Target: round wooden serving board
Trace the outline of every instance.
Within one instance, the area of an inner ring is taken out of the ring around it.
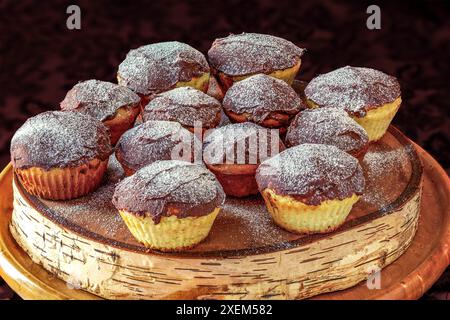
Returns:
[[[323,235],[301,236],[285,232],[273,224],[259,196],[244,200],[228,199],[208,238],[194,249],[181,253],[149,252],[133,239],[109,201],[115,182],[123,175],[114,158],[111,158],[108,176],[103,187],[90,196],[66,202],[44,201],[27,194],[15,180],[10,165],[2,172],[0,184],[0,274],[15,291],[24,298],[57,299],[91,299],[101,297],[119,299],[297,299],[312,297],[332,299],[370,299],[377,298],[414,299],[420,297],[440,275],[449,263],[450,225],[450,184],[446,173],[427,153],[411,142],[392,126],[383,139],[370,147],[368,154],[361,162],[366,175],[367,185],[365,194],[355,206],[344,225],[335,232]],[[369,289],[364,281],[372,271],[382,268],[378,289]]]

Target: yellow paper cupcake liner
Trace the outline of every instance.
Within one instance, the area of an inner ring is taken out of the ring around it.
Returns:
[[[399,97],[391,103],[385,104],[380,107],[373,109],[369,110],[364,117],[353,117],[353,119],[359,123],[366,131],[368,135],[370,141],[375,141],[380,139],[386,132],[391,122],[398,110],[400,106],[401,102],[401,98]]]
[[[328,200],[324,201],[317,206],[305,204],[289,196],[284,196],[276,194],[272,189],[265,189],[262,194],[268,210],[276,224],[285,229],[291,232],[298,233],[323,233],[331,231],[337,228],[344,222],[351,210],[353,205],[359,200],[359,196],[355,194],[348,198],[341,200]]]
[[[98,159],[93,159],[87,163],[76,167],[58,168],[54,168],[47,170],[37,167],[33,167],[26,169],[16,169],[15,171],[22,185],[28,193],[35,195],[41,198],[53,200],[67,200],[77,198],[87,194],[93,191],[99,186],[106,171],[108,159],[103,161]]]
[[[123,210],[118,210],[121,216],[133,236],[140,242],[149,248],[164,251],[177,251],[189,248],[199,243],[207,237],[214,222],[221,208],[216,208],[214,211],[206,215],[198,217],[193,217],[179,218],[175,216],[162,217],[159,223],[155,224],[152,218],[138,216],[134,214]]]
[[[300,68],[301,64],[301,60],[299,60],[295,65],[289,68],[281,70],[277,70],[267,74],[273,77],[284,81],[290,85],[292,85],[293,82]],[[255,74],[251,74],[251,75],[240,76],[236,76],[232,77],[234,83],[245,79]]]
[[[192,78],[190,81],[184,82],[178,82],[175,87],[192,87],[206,93],[208,88],[209,84],[210,73],[208,72],[201,75],[202,76]]]
[[[300,68],[301,64],[301,60],[299,60],[297,64],[290,68],[282,70],[278,70],[271,73],[269,75],[284,81],[290,85],[292,85],[293,82]]]
[[[351,116],[357,122],[364,128],[368,135],[370,141],[376,141],[383,137],[387,130],[391,122],[398,110],[400,106],[401,102],[401,96],[391,103],[388,103],[376,108],[370,109],[364,117]],[[307,103],[310,108],[318,108],[318,105],[314,102],[310,100],[307,100]]]

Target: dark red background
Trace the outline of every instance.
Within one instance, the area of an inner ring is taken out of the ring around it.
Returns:
[[[376,68],[398,77],[402,87],[403,104],[393,123],[428,151],[450,172],[450,92],[450,1],[444,1],[281,1],[223,1],[134,1],[130,3],[117,1],[2,1],[0,5],[0,167],[6,165],[9,160],[9,142],[14,132],[29,117],[48,109],[57,109],[67,90],[78,81],[93,78],[114,81],[117,67],[129,49],[153,42],[171,40],[185,41],[205,53],[215,38],[242,31],[274,34],[286,38],[307,49],[299,77],[308,80],[318,73],[323,73],[345,65],[364,66]],[[369,4],[377,4],[382,8],[381,30],[370,31],[366,27],[366,9]],[[66,6],[76,3],[81,7],[81,30],[70,31],[66,27]],[[441,280],[427,297],[436,297],[436,291],[450,291],[448,276]]]

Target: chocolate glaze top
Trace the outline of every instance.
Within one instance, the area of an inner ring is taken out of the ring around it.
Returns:
[[[368,136],[365,130],[342,109],[334,108],[318,108],[314,109],[308,109],[300,112],[291,123],[286,136],[286,145],[293,146],[308,143],[325,144],[335,146],[342,150],[352,154],[366,147],[368,143]]]
[[[148,121],[125,132],[120,139],[116,147],[117,153],[119,154],[120,162],[124,163],[127,167],[135,171],[149,164],[158,160],[171,160],[173,159],[193,162],[195,153],[201,150],[201,141],[178,123],[169,121]]]
[[[368,110],[379,107],[386,103],[390,103],[401,96],[400,86],[396,78],[374,69],[361,67],[356,67],[346,66],[325,74],[320,75],[311,80],[305,89],[305,97],[310,100],[320,107],[334,107],[343,109],[352,115],[359,117],[365,116]]]
[[[135,93],[129,89],[123,86],[108,82],[96,80],[88,80],[77,84],[70,90],[69,90],[64,99],[60,104],[62,110],[67,111],[77,111],[91,116],[101,121],[114,117],[118,109],[124,107],[137,107],[140,101],[140,97]]]
[[[227,91],[223,101],[223,105],[224,109],[239,114],[246,113],[248,120],[257,123],[261,123],[273,112],[279,112],[294,115],[306,107],[294,89],[285,82],[270,76],[262,74],[258,74],[237,82]]]
[[[186,82],[205,73],[209,72],[209,66],[205,57],[201,52],[186,44],[175,41],[170,42],[164,42],[146,45],[130,51],[123,62],[119,65],[118,74],[118,81],[120,85],[124,85],[139,94],[146,95],[162,92],[173,88],[177,82]]]
[[[216,208],[222,206],[225,200],[225,194],[220,184],[215,177],[205,166],[177,160],[169,160],[167,161],[157,161],[139,170],[133,175],[122,180],[116,187],[112,201],[118,210],[125,210],[131,213],[151,217],[155,223],[159,223],[161,217],[175,215],[179,218],[191,216],[200,216],[209,214]]]
[[[298,47],[290,41],[271,35],[252,33],[243,33],[236,35],[232,34],[227,37],[216,39],[208,52],[208,60],[213,68],[226,74],[232,76],[237,76],[261,73],[270,73],[276,70],[282,70],[292,67],[299,61],[305,50]]]
[[[48,111],[28,119],[17,131],[13,137],[11,143],[11,158],[14,168],[24,169],[32,167],[39,167],[47,170],[57,167],[67,167],[78,166],[96,158],[103,160],[107,159],[112,152],[112,148],[110,144],[108,129],[99,121],[87,115],[74,112]]]
[[[160,94],[154,95],[145,108],[143,114],[144,121],[153,120],[158,120],[175,121],[180,123],[185,126],[192,127],[194,126],[195,121],[199,121],[201,126],[206,128],[215,127],[220,119],[218,116],[221,110],[221,105],[219,101],[212,97],[196,89],[189,87],[180,87]]]
[[[229,124],[213,130],[204,140],[203,147],[203,158],[206,163],[215,165],[222,164],[258,164],[270,157],[276,155],[280,151],[285,149],[284,145],[279,136],[278,130],[265,128],[250,122]]]
[[[326,200],[338,199],[341,200],[349,197],[353,194],[362,194],[365,183],[362,169],[357,159],[345,152],[334,146],[314,144],[303,144],[288,149],[262,163],[257,170],[256,177],[260,192],[270,187],[276,194],[283,195],[288,195],[308,205],[317,205]]]

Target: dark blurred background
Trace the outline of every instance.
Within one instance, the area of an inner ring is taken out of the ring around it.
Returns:
[[[372,67],[398,77],[402,87],[403,104],[394,120],[395,125],[434,156],[449,173],[450,165],[450,1],[282,1],[212,1],[53,1],[11,1],[1,0],[0,8],[0,167],[9,163],[9,145],[12,135],[27,118],[48,109],[57,109],[67,90],[79,81],[93,78],[115,82],[117,67],[131,48],[158,41],[176,40],[188,43],[205,53],[215,38],[245,31],[273,34],[287,39],[309,50],[304,57],[299,79],[309,80],[316,75],[347,65]],[[76,3],[81,9],[81,30],[68,30],[66,26],[66,7]],[[367,8],[372,3],[381,7],[381,30],[370,30],[366,28]],[[449,296],[435,292],[450,291],[448,274],[433,289],[428,298]]]

